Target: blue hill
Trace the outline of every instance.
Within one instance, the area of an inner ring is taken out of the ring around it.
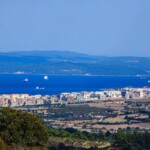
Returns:
[[[71,75],[138,75],[136,74],[143,75],[150,75],[150,58],[144,57],[114,57],[96,56],[92,56],[84,54],[74,52],[64,51],[20,51],[18,52],[14,52],[0,53],[0,73],[14,73],[20,71],[22,71],[28,74],[50,74]]]

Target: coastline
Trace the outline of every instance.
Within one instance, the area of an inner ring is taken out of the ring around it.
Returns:
[[[111,77],[111,76],[114,77],[150,77],[150,73],[149,75],[147,74],[137,74],[133,75],[129,74],[125,75],[127,74],[118,75],[118,74],[111,75],[105,74],[107,75],[88,75],[82,74],[84,75],[80,74],[82,75],[78,74],[53,74],[39,73],[35,74],[33,73],[29,74],[31,73],[0,73],[0,75],[27,75],[40,76],[40,75],[43,76],[41,75],[54,76],[85,76],[83,77],[94,76],[92,77],[99,76],[97,77],[101,76],[104,77],[104,76],[108,77],[106,76]]]

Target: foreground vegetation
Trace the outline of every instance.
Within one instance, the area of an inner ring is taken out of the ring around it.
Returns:
[[[32,147],[43,147],[47,146],[48,142],[49,135],[48,134],[48,130],[46,126],[44,125],[44,121],[37,116],[32,114],[20,111],[17,111],[13,109],[8,108],[4,108],[0,110],[0,131],[1,143],[3,143],[3,141],[8,145],[14,146],[15,145],[19,146]]]
[[[143,132],[139,132],[135,130],[129,128],[125,130],[119,129],[117,133],[111,134],[110,132],[102,133],[104,132],[94,133],[82,132],[75,129],[70,128],[64,129],[55,129],[44,125],[44,121],[37,116],[32,114],[8,108],[2,108],[0,111],[0,150],[57,150],[67,150],[72,149],[76,150],[85,149],[106,149],[131,150],[150,150],[150,133],[147,131]]]

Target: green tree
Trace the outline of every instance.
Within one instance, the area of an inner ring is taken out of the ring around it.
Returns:
[[[87,137],[80,131],[78,131],[72,134],[73,139],[74,138],[85,140],[87,140]]]
[[[105,133],[100,131],[99,134],[100,140],[102,141],[106,141],[106,137]]]
[[[89,139],[93,141],[95,140],[95,136],[94,133],[90,132],[89,132],[87,136],[88,138]]]
[[[3,140],[9,144],[13,143],[31,146],[37,145],[35,146],[44,146],[48,141],[48,132],[47,128],[44,124],[44,121],[37,116],[32,114],[21,111],[13,110],[15,109],[6,108],[2,108],[0,111],[0,136]]]

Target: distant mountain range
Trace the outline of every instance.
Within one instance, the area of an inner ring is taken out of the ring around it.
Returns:
[[[9,73],[7,74],[16,73],[36,74],[40,74],[69,75],[150,75],[150,58],[146,57],[113,57],[97,56],[93,56],[74,52],[64,51],[18,51],[14,52],[1,52],[0,55],[0,73]]]

